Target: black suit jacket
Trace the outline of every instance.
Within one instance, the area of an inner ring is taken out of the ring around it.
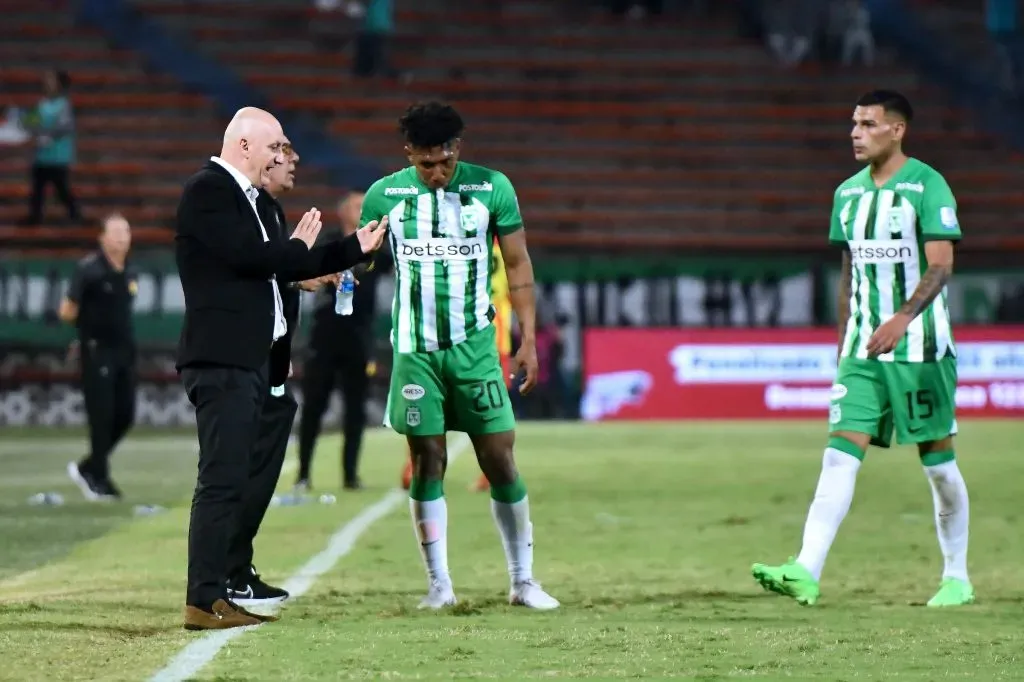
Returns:
[[[300,240],[270,238],[264,243],[258,220],[242,189],[227,170],[211,161],[185,183],[176,218],[175,255],[185,300],[184,322],[179,342],[176,367],[207,365],[259,369],[268,359],[274,326],[274,302],[269,278],[275,275],[283,294],[286,283],[339,272],[366,259],[355,237],[309,250]]]
[[[269,365],[269,382],[271,386],[282,386],[287,379],[291,360],[291,348],[299,320],[300,294],[298,289],[290,285],[286,285],[281,288],[282,305],[287,325],[287,333],[274,344],[270,352]],[[257,205],[270,239],[284,242],[290,239],[284,210],[278,201],[265,191],[261,190],[257,200]]]

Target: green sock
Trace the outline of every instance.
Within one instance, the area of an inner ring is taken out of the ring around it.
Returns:
[[[414,500],[419,501],[431,501],[439,499],[443,497],[443,480],[421,479],[413,477],[410,483],[409,492],[409,497]]]
[[[920,459],[923,466],[930,467],[950,462],[955,460],[955,452],[951,448],[951,450],[931,452],[921,456]]]
[[[522,478],[518,476],[511,484],[494,486],[493,484],[490,488],[491,498],[496,501],[507,504],[514,504],[519,502],[525,498],[527,494],[527,490]]]
[[[859,446],[846,438],[839,436],[833,436],[828,439],[827,446],[829,448],[834,449],[849,455],[861,461],[864,460],[865,453]]]

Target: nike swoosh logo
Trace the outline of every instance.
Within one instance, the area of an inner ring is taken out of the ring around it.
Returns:
[[[253,589],[251,585],[247,585],[246,590],[242,591],[238,590],[230,590],[232,596],[239,598],[253,598]]]

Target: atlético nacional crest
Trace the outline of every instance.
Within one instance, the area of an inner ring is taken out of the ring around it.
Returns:
[[[460,225],[463,232],[466,236],[474,236],[478,231],[480,222],[479,213],[473,205],[461,206],[460,217]]]
[[[420,410],[416,407],[408,407],[406,410],[406,425],[412,427],[419,426],[421,422],[421,415]]]
[[[894,208],[889,211],[888,216],[888,226],[889,232],[892,237],[897,237],[903,235],[903,227],[904,215],[902,210],[898,208]]]

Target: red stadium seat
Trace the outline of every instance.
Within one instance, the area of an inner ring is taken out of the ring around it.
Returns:
[[[516,184],[533,243],[564,247],[634,244],[641,247],[824,248],[832,189],[856,169],[846,137],[852,101],[874,81],[873,73],[854,69],[827,71],[811,65],[794,71],[777,68],[760,46],[739,39],[728,17],[631,25],[595,16],[507,14],[484,8],[448,17],[439,32],[437,10],[427,3],[397,16],[396,64],[416,75],[401,81],[353,79],[348,51],[310,37],[320,18],[310,4],[287,1],[192,3],[138,0],[135,6],[193,39],[271,97],[279,109],[319,116],[328,129],[389,171],[405,164],[395,120],[411,100],[439,95],[457,104],[467,119],[465,158],[502,169]],[[74,187],[90,217],[120,209],[136,226],[139,243],[165,244],[181,183],[218,145],[225,121],[209,100],[184,90],[169,76],[149,73],[137,54],[108,48],[99,32],[60,21],[43,21],[31,7],[10,2],[0,34],[0,86],[7,102],[23,107],[34,104],[41,63],[73,64],[80,161],[74,170]],[[962,221],[972,229],[964,248],[1003,248],[1020,242],[1015,220],[1024,202],[1021,165],[996,141],[972,128],[967,114],[949,107],[942,92],[920,85],[915,73],[887,66],[887,82],[907,92],[919,110],[907,148],[944,172],[960,198]],[[22,147],[0,172],[0,225],[11,225],[25,213],[30,148]],[[301,166],[298,187],[286,203],[293,221],[310,205],[330,208],[340,193],[317,168]],[[31,232],[34,241],[62,247],[75,230],[53,227]],[[61,208],[50,202],[48,217],[61,218]],[[4,227],[1,238],[30,234]],[[339,18],[339,34],[352,33]]]

